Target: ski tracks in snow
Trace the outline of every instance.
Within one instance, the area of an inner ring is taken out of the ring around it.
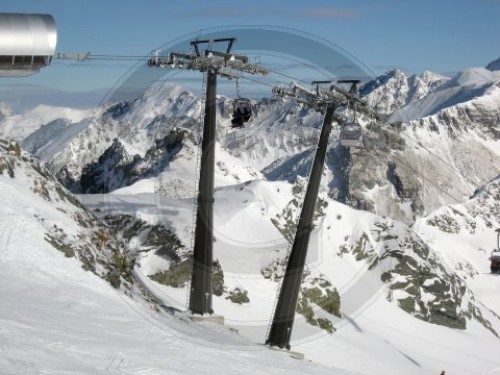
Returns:
[[[0,212],[2,212],[0,219],[0,265],[3,264],[13,262],[19,262],[26,263],[26,259],[24,253],[29,243],[30,228],[33,228],[33,223],[21,216],[12,209],[6,205],[2,205],[0,201]]]
[[[11,247],[14,229],[14,227],[11,223],[10,225],[4,222],[0,221],[0,264],[4,263],[12,259],[12,255]]]
[[[120,357],[118,357],[116,358],[110,359],[109,361],[104,368],[104,369],[108,371],[111,370],[116,370],[121,371],[124,369],[122,368],[125,362],[125,359]]]
[[[14,228],[10,227],[2,225],[1,227],[0,225],[0,248],[4,249],[8,247],[11,242],[11,240],[13,229]]]
[[[11,220],[16,214],[14,210],[7,205],[3,204],[0,204],[0,211],[2,212],[2,216],[0,219],[0,251],[3,252],[6,250],[11,243],[12,233],[14,229],[13,220]],[[0,262],[2,261],[2,257],[0,257]]]

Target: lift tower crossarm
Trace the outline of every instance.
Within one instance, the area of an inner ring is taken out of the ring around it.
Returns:
[[[297,101],[306,105],[318,111],[324,112],[326,108],[332,105],[337,106],[346,106],[351,103],[356,103],[356,111],[369,115],[379,120],[378,115],[370,107],[366,102],[354,94],[353,90],[348,91],[334,83],[355,82],[350,80],[341,80],[339,81],[313,81],[314,89],[309,89],[297,84],[293,82],[287,89],[280,86],[274,86],[272,92],[276,95],[284,97],[292,97]],[[321,86],[326,84],[330,86],[326,88]]]
[[[230,53],[236,38],[224,38],[210,40],[195,40],[190,43],[194,50],[190,53],[182,52],[173,52],[163,55],[157,50],[148,62],[148,66],[171,69],[180,69],[198,71],[207,74],[205,100],[205,108],[199,177],[195,235],[193,254],[193,268],[189,304],[189,309],[195,314],[212,314],[213,238],[214,173],[215,167],[216,119],[216,89],[218,76],[230,79],[241,76],[242,73],[266,75],[270,72],[258,65],[250,63],[248,57]],[[214,50],[212,46],[217,43],[228,43],[225,52]],[[207,45],[203,51],[201,45]]]
[[[202,72],[206,72],[210,69],[215,69],[218,75],[231,79],[234,75],[230,70],[236,70],[242,73],[256,74],[265,75],[270,74],[268,70],[259,65],[250,63],[248,56],[231,53],[231,49],[235,41],[235,38],[222,38],[224,39],[204,40],[195,40],[190,43],[194,47],[194,51],[190,53],[182,52],[171,52],[165,56],[161,55],[161,51],[156,51],[154,56],[148,62],[148,66],[157,66],[163,68],[194,70]],[[209,47],[215,43],[221,42],[227,42],[228,46],[225,52],[218,51]],[[200,44],[208,44],[209,48],[206,49],[203,54],[200,51]]]

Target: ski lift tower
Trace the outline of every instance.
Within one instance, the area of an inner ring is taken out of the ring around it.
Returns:
[[[335,115],[335,110],[340,107],[347,107],[353,102],[357,103],[356,110],[376,116],[366,103],[353,94],[352,90],[348,91],[330,81],[314,81],[315,89],[308,89],[293,83],[288,89],[278,86],[273,87],[273,94],[284,97],[293,97],[297,101],[303,103],[325,115],[315,156],[294,240],[287,264],[287,266],[279,294],[269,334],[266,341],[267,345],[283,348],[290,350],[290,341],[298,297],[306,258],[310,235],[314,227],[313,222],[314,215],[328,143],[333,121],[340,121],[339,117]],[[324,89],[324,85],[331,85]]]
[[[213,247],[213,220],[215,151],[216,129],[216,92],[218,76],[229,79],[239,77],[243,73],[267,75],[267,70],[255,64],[251,64],[247,56],[230,53],[236,38],[221,38],[223,39],[199,40],[191,41],[192,51],[188,53],[184,52],[171,52],[165,56],[161,56],[161,51],[157,51],[148,62],[148,66],[171,69],[182,69],[203,72],[206,76],[205,109],[203,131],[200,175],[199,179],[198,200],[193,257],[193,270],[191,282],[189,308],[193,314],[213,314],[212,301]],[[214,48],[223,44],[227,45],[224,52]]]

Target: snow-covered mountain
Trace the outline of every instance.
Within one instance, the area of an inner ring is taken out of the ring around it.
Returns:
[[[298,361],[250,342],[226,329],[196,325],[181,317],[175,317],[162,311],[146,290],[136,284],[131,275],[131,258],[126,246],[116,234],[112,221],[104,222],[82,207],[77,199],[61,185],[42,167],[15,144],[0,140],[0,205],[2,213],[0,220],[0,313],[1,331],[0,366],[2,374],[50,373],[109,374],[172,373],[195,374],[202,368],[208,373],[237,373],[248,374],[265,373],[270,370],[278,374],[302,374],[311,371],[320,374],[330,374],[332,370],[339,374],[352,375],[351,371]],[[142,222],[135,220],[136,234],[142,229],[145,245],[159,254],[166,250],[154,242],[159,236],[168,237],[175,243],[175,235],[159,226],[153,228]]]
[[[433,72],[427,71],[419,75],[413,75],[409,77],[399,69],[395,69],[384,74],[371,81],[363,84],[360,89],[360,95],[369,101],[380,114],[390,114],[400,108],[424,97],[433,90],[449,80],[449,78]]]
[[[56,107],[45,105],[40,105],[23,113],[14,113],[11,109],[4,107],[0,110],[4,114],[0,119],[0,137],[20,141],[24,139],[42,126],[46,126],[54,122],[56,123],[63,121],[68,124],[75,124],[92,115],[93,110],[74,109],[65,107]]]
[[[123,281],[131,289],[132,280],[127,257],[123,252],[123,246],[112,233],[112,228],[104,224],[81,205],[80,201],[61,185],[56,178],[28,153],[20,149],[17,143],[0,140],[0,170],[2,189],[2,211],[6,213],[2,238],[7,240],[2,246],[11,246],[10,242],[20,244],[24,241],[36,244],[44,251],[48,249],[57,250],[66,258],[76,258],[83,269],[103,278],[117,288],[121,286]],[[20,233],[29,229],[29,238]],[[15,256],[14,246],[11,251],[10,256]]]
[[[356,151],[347,149],[338,144],[338,129],[334,129],[322,189],[340,202],[408,223],[440,206],[467,199],[476,187],[490,180],[499,168],[499,142],[498,73],[477,67],[460,73],[451,79],[429,72],[409,77],[397,69],[363,85],[360,93],[383,113],[388,113],[387,122],[378,123],[363,118],[365,149]],[[156,84],[134,101],[111,104],[96,109],[92,115],[76,121],[78,116],[56,119],[44,124],[32,120],[32,128],[38,129],[23,140],[22,147],[34,154],[73,192],[104,192],[129,185],[145,177],[160,176],[162,170],[168,170],[173,185],[165,189],[175,190],[181,196],[190,196],[195,185],[203,101],[182,88],[171,84]],[[270,98],[255,102],[254,120],[246,129],[234,131],[229,126],[231,102],[229,98],[218,97],[218,183],[231,184],[262,174],[269,180],[286,179],[291,182],[307,175],[322,119],[320,115],[291,100]],[[9,129],[17,117],[3,119],[0,129]],[[162,149],[165,144],[172,149],[165,154]],[[23,121],[29,121],[34,115],[30,112]]]
[[[392,71],[363,86],[361,92],[389,121],[380,124],[362,116],[364,149],[349,149],[338,144],[339,128],[333,128],[301,293],[291,345],[316,362],[366,374],[408,373],[413,374],[436,373],[443,368],[458,374],[482,373],[500,366],[495,357],[500,345],[500,302],[494,291],[500,280],[489,274],[488,254],[494,243],[494,228],[500,227],[499,186],[500,155],[499,78],[498,73],[475,67],[450,79],[431,72],[408,77],[401,71]],[[96,275],[119,282],[121,290],[142,300],[140,287],[148,289],[156,302],[178,311],[185,310],[189,278],[203,101],[181,87],[165,83],[154,85],[136,100],[104,105],[89,113],[38,108],[45,117],[29,112],[21,116],[1,110],[0,132],[22,141],[21,146],[39,159],[43,167],[37,167],[52,183],[30,182],[31,174],[22,181],[33,191],[17,189],[12,176],[17,157],[31,158],[14,144],[4,143],[3,181],[15,187],[8,196],[18,197],[40,191],[50,199],[35,210],[59,216],[52,247],[67,248],[80,241],[80,229],[65,229],[84,225],[73,217],[83,216],[89,233],[101,227],[114,237],[102,254],[90,246],[97,265]],[[215,311],[225,316],[227,324],[255,342],[264,341],[287,254],[294,231],[323,117],[290,99],[266,98],[254,103],[254,120],[243,129],[230,129],[231,99],[219,96],[217,105],[218,135],[216,148],[215,245]],[[58,183],[72,191],[99,219],[81,207],[77,213],[56,201],[73,196]],[[192,336],[197,328],[182,328],[163,317],[153,321]],[[3,201],[4,207],[17,207],[16,198]],[[85,257],[76,249],[74,262],[85,262]],[[15,130],[14,124],[29,124],[29,130]],[[222,340],[233,342],[224,330]],[[153,352],[153,367],[160,363]],[[427,338],[440,337],[439,344]]]
[[[434,115],[443,110],[447,109],[451,110],[455,107],[462,107],[470,102],[481,110],[481,105],[489,104],[485,112],[494,112],[496,108],[495,104],[498,93],[500,78],[500,73],[483,68],[472,68],[459,73],[448,81],[426,95],[408,103],[397,111],[388,119],[390,122],[399,121],[411,121]]]
[[[442,207],[426,217],[419,220],[414,227],[433,248],[438,248],[443,255],[454,263],[454,268],[458,270],[464,279],[477,276],[487,269],[489,264],[487,255],[495,248],[495,240],[492,228],[496,228],[500,217],[500,174],[497,177],[477,191],[471,199],[463,203]],[[482,233],[490,235],[482,237]]]
[[[497,59],[489,63],[486,67],[486,69],[493,71],[499,71],[500,69],[500,58]]]

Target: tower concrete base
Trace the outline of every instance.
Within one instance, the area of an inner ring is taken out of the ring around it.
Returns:
[[[270,349],[284,353],[295,359],[303,360],[305,359],[305,355],[303,353],[292,351],[285,349],[278,348],[276,347],[268,346]]]
[[[209,315],[204,315],[194,314],[189,316],[189,319],[195,322],[207,322],[222,325],[224,325],[224,316],[220,315],[213,314]]]

